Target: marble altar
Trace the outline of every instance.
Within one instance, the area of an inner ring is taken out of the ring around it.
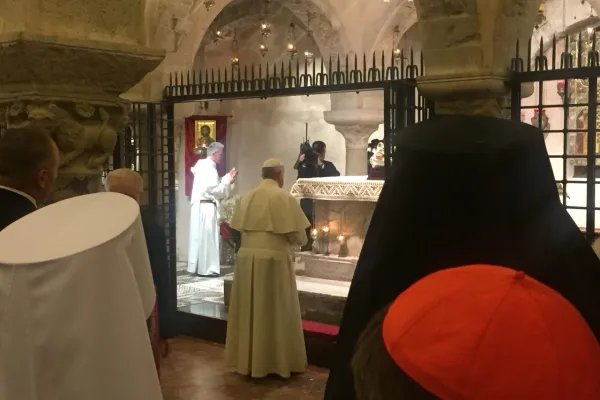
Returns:
[[[354,271],[373,212],[384,182],[380,180],[368,180],[368,176],[344,176],[339,177],[300,179],[292,186],[291,193],[294,197],[311,199],[315,200],[315,214],[313,224],[313,236],[317,238],[313,251],[296,252],[296,256],[301,258],[304,263],[302,275],[315,278],[350,282],[353,276]],[[340,254],[341,245],[347,245],[347,251]]]
[[[322,246],[316,254],[312,251],[295,253],[294,261],[300,305],[303,319],[338,326],[342,317],[348,292],[369,223],[384,182],[376,180],[369,180],[366,175],[323,178],[300,179],[296,181],[291,190],[291,194],[298,199],[306,198],[315,200],[315,218],[314,225],[318,232]],[[233,279],[233,273],[223,276],[224,305],[228,305]],[[347,256],[339,257],[341,235],[347,247]]]

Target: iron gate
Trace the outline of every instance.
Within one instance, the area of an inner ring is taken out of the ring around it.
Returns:
[[[164,99],[171,103],[198,101],[233,100],[321,94],[382,90],[384,94],[384,141],[386,148],[386,166],[390,166],[394,150],[393,138],[402,128],[428,118],[432,109],[422,96],[418,94],[416,87],[416,78],[423,74],[423,57],[416,59],[413,50],[405,55],[404,50],[386,58],[386,54],[358,57],[358,55],[333,58],[312,62],[296,60],[276,64],[235,66],[220,69],[170,74],[170,82],[164,91]]]
[[[155,220],[164,230],[169,267],[169,286],[173,312],[176,311],[176,181],[174,126],[174,104],[153,102],[133,102],[131,106],[129,122],[124,132],[119,135],[112,159],[112,169],[123,168],[131,168],[142,176],[144,183],[143,207],[152,214]]]
[[[517,42],[517,52],[512,62],[510,118],[517,121],[530,122],[526,120],[531,113],[531,123],[542,129],[548,141],[562,136],[562,151],[549,151],[550,160],[555,166],[555,175],[562,202],[571,213],[585,213],[585,226],[580,226],[590,241],[596,237],[596,211],[600,209],[596,205],[596,189],[599,160],[600,144],[597,132],[600,127],[598,103],[598,80],[600,76],[599,55],[597,47],[600,42],[597,32],[594,30],[554,39],[548,43],[540,42],[540,49],[536,52],[536,56],[532,57],[532,44],[530,39],[526,57],[520,56]],[[585,203],[579,203],[569,196],[570,188],[585,184]],[[533,85],[534,92],[532,100],[522,100],[523,85]],[[552,126],[548,114],[551,109],[557,120],[563,119],[562,125]],[[558,174],[556,163],[560,163],[561,170]],[[522,103],[534,103],[527,105]]]

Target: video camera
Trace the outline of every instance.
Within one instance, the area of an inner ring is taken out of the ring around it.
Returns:
[[[304,159],[303,163],[313,166],[313,165],[317,165],[318,161],[318,156],[312,147],[308,137],[308,123],[306,123],[306,127],[305,138],[304,142],[301,143],[300,148],[300,154],[304,154]]]

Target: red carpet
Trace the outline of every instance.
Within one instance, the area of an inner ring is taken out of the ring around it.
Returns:
[[[303,328],[305,332],[315,333],[330,336],[337,337],[339,330],[338,326],[329,325],[321,323],[309,321],[303,321]]]

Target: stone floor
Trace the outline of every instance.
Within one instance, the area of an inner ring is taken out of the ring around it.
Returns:
[[[305,374],[287,380],[272,378],[257,380],[252,380],[227,371],[223,362],[224,346],[189,338],[177,338],[171,341],[171,354],[163,363],[161,370],[161,383],[163,388],[164,400],[227,400],[231,399],[256,400],[260,399],[267,400],[274,399],[305,400],[322,399],[328,371],[311,367]]]
[[[221,266],[222,276],[215,278],[206,278],[188,273],[184,263],[178,263],[177,268],[177,288],[178,308],[182,308],[188,306],[201,303],[224,304],[224,279],[229,276],[233,276],[233,267],[229,266]],[[304,292],[344,298],[347,297],[350,285],[350,282],[314,278],[302,276],[301,270],[297,277],[298,290]]]

